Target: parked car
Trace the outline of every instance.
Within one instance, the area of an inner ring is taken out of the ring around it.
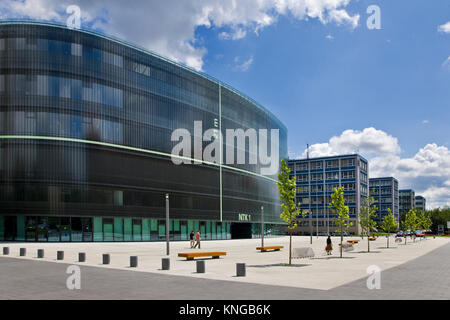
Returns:
[[[421,230],[415,230],[413,234],[417,237],[424,237],[425,235],[423,231]]]
[[[396,237],[404,237],[405,235],[405,231],[399,231],[398,233],[397,231]]]

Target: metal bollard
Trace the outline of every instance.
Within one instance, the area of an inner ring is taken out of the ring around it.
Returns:
[[[85,262],[86,260],[86,253],[82,252],[81,251],[78,255],[78,258],[79,262]]]
[[[197,274],[198,273],[205,273],[205,261],[196,261]]]
[[[57,260],[64,260],[64,251],[57,251]]]
[[[44,249],[38,249],[37,252],[37,258],[44,258]]]
[[[110,262],[110,255],[108,254],[103,254],[103,264],[109,264]]]
[[[20,256],[26,256],[26,248],[20,248]]]
[[[244,263],[236,263],[236,276],[239,277],[245,277],[246,275],[246,264]]]
[[[162,258],[162,270],[170,270],[170,258]]]
[[[9,255],[10,251],[9,247],[3,247],[3,255]]]
[[[138,266],[138,257],[136,256],[130,256],[130,267],[135,268]]]

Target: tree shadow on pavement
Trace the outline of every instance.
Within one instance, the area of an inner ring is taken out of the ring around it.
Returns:
[[[292,264],[290,265],[286,263],[278,263],[274,264],[258,265],[247,265],[247,267],[260,268],[278,267],[302,267],[311,266],[311,264]]]

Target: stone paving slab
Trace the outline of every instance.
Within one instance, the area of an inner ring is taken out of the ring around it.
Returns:
[[[282,251],[262,252],[255,250],[260,244],[260,239],[216,241],[203,241],[201,249],[189,249],[189,242],[171,242],[171,271],[161,271],[161,259],[165,257],[166,244],[162,242],[144,243],[22,243],[0,244],[11,248],[9,257],[26,260],[37,260],[37,249],[45,248],[45,258],[38,260],[61,264],[65,263],[102,268],[168,275],[187,276],[196,279],[206,279],[245,283],[261,284],[323,290],[329,290],[367,277],[367,266],[376,265],[383,271],[393,268],[426,254],[448,243],[448,239],[441,238],[422,240],[418,240],[414,243],[409,238],[407,244],[395,244],[392,237],[390,243],[391,248],[386,249],[386,238],[381,238],[370,242],[371,252],[367,253],[367,239],[362,240],[353,251],[343,253],[344,259],[339,258],[337,237],[332,238],[335,249],[332,256],[327,256],[324,250],[326,237],[313,238],[312,247],[317,256],[311,259],[293,259],[294,266],[288,267],[284,265],[288,260],[289,237],[265,239],[265,245],[281,245],[285,247]],[[226,251],[227,255],[219,259],[205,259],[206,273],[196,274],[196,262],[177,257],[178,252],[197,252],[199,251]],[[309,247],[310,237],[293,237],[293,247]],[[236,263],[243,263],[247,264],[247,277],[236,277]],[[130,256],[139,256],[138,268],[129,268]],[[102,253],[108,253],[112,256],[110,265],[102,265]],[[86,263],[78,263],[78,252],[86,252]],[[65,258],[62,262],[56,260],[58,250],[65,250]],[[19,257],[19,250],[22,246],[27,248],[27,257]],[[349,239],[361,239],[345,237],[345,241]]]
[[[401,265],[381,272],[381,290],[367,290],[366,279],[360,279],[330,290],[319,290],[248,283],[195,278],[188,276],[177,276],[117,269],[81,266],[81,290],[70,290],[66,289],[67,268],[71,264],[46,262],[35,259],[0,258],[0,299],[54,299],[58,300],[67,299],[123,299],[186,300],[315,300],[343,299],[347,300],[366,299],[400,300],[409,299],[450,299],[450,244],[446,244],[428,253]]]

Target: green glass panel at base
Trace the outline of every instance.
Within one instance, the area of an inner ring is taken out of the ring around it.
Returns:
[[[93,221],[94,227],[93,226],[94,234],[94,242],[99,242],[103,241],[103,227],[102,218],[100,217],[94,217]]]
[[[142,230],[141,225],[135,224],[133,226],[133,241],[142,241]]]
[[[190,239],[188,237],[188,229],[186,224],[182,224],[184,225],[181,225],[181,240],[186,240]]]
[[[142,221],[142,241],[150,241],[150,223],[149,219],[145,218]]]
[[[123,219],[121,218],[114,218],[114,241],[123,241],[124,236],[123,231]]]
[[[156,219],[151,219],[150,222],[151,229],[150,229],[151,231],[156,233],[158,230],[158,220]]]
[[[103,225],[104,237],[104,241],[112,241],[114,240],[113,233],[113,224],[105,224]]]
[[[124,241],[132,241],[132,219],[130,218],[125,218],[124,221]]]

